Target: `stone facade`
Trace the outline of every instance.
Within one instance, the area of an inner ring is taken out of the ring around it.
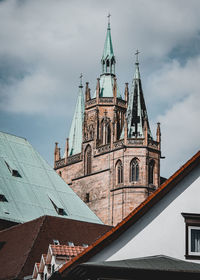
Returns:
[[[145,138],[127,138],[127,133],[124,133],[124,139],[117,139],[117,135],[120,135],[115,128],[122,130],[125,121],[126,101],[117,100],[113,100],[109,99],[109,103],[100,100],[92,99],[86,102],[85,107],[85,115],[83,127],[84,138],[82,145],[82,152],[79,154],[60,159],[59,153],[59,149],[56,145],[55,154],[55,169],[70,186],[100,219],[106,224],[115,225],[125,217],[147,197],[155,188],[159,187],[160,175],[160,138],[159,125],[157,132],[157,141],[148,138],[147,133]],[[137,181],[132,181],[130,177],[131,175],[131,160],[137,159],[139,166],[139,173]],[[87,175],[86,168],[86,149],[91,146],[91,171]],[[111,123],[111,135],[109,143],[106,143],[106,132],[105,127],[107,123]],[[119,159],[122,163],[122,182],[118,182],[118,174],[117,163]],[[153,175],[153,181],[149,184],[149,163],[154,160]],[[117,124],[116,114],[123,116],[124,119],[121,126]],[[99,124],[105,122],[102,129],[103,135],[100,133]]]
[[[57,143],[55,149],[55,157],[54,168],[66,182],[104,223],[110,225],[115,225],[128,215],[131,211],[147,198],[150,193],[160,186],[160,145],[161,141],[160,124],[158,123],[157,130],[156,141],[152,138],[141,84],[139,69],[138,56],[136,62],[136,69],[130,94],[127,82],[125,85],[124,100],[119,93],[115,71],[115,59],[112,46],[110,30],[110,25],[108,25],[107,34],[102,60],[102,73],[97,81],[95,96],[91,97],[89,85],[86,82],[85,93],[84,115],[80,116],[77,112],[73,121],[73,132],[71,129],[76,148],[80,153],[73,154],[73,148],[69,146],[73,144],[73,139],[67,139],[64,158],[60,157],[60,150]],[[82,123],[82,139],[78,147],[77,134],[77,127],[80,127],[80,120]],[[79,102],[80,106],[79,112],[81,112],[81,102]],[[82,84],[78,87],[82,90]],[[79,120],[78,125],[74,124]]]

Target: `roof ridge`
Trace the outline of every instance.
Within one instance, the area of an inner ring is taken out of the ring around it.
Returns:
[[[28,141],[25,137],[19,136],[16,135],[11,133],[5,132],[0,130],[0,134],[1,133],[13,136],[26,140],[28,143]]]
[[[24,223],[20,222],[15,225],[12,226],[8,228],[3,229],[0,231],[1,233],[5,231],[8,231],[14,228],[19,227],[23,225],[31,223],[37,220],[41,219],[46,216],[48,215],[43,215],[45,216],[41,216],[29,221],[25,222]]]
[[[23,269],[28,259],[29,253],[30,253],[32,248],[35,243],[35,242],[37,239],[40,231],[46,219],[46,216],[42,216],[41,222],[40,226],[39,226],[37,231],[36,232],[35,238],[33,239],[32,244],[31,243],[28,251],[26,255],[26,259],[22,266],[20,271],[16,276],[16,277],[20,277],[19,276]]]
[[[172,189],[173,185],[172,183],[174,182],[174,186],[189,173],[194,165],[197,161],[200,156],[200,150],[183,165],[168,179],[153,193],[143,202],[136,208],[124,219],[113,228],[98,239],[81,253],[70,261],[62,266],[58,271],[61,275],[65,270],[66,269],[70,269],[70,266],[77,263],[78,265],[78,261],[82,256],[84,259],[84,255],[88,253],[88,257],[92,256],[92,249],[93,251],[95,247],[97,251],[97,252],[101,250],[97,246],[102,243],[100,242],[106,242],[103,244],[110,244],[108,243],[112,240],[111,238],[108,240],[109,237],[119,232],[119,236],[127,227],[129,228],[133,223],[130,223],[132,217],[135,216],[135,218],[134,222],[135,222],[142,216],[146,213],[148,209],[147,204],[150,208],[159,200],[157,199],[156,201],[156,196],[160,193],[166,194],[167,193]],[[182,174],[184,174],[183,175],[182,179],[178,177]],[[167,185],[169,187],[169,191],[168,189],[166,190]],[[121,227],[124,226],[126,225],[125,229]],[[184,172],[185,170],[185,173],[181,173]]]

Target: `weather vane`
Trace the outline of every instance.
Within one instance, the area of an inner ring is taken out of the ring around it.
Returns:
[[[139,52],[137,48],[135,55],[136,55],[136,63],[139,63],[138,58],[138,56],[140,52]]]

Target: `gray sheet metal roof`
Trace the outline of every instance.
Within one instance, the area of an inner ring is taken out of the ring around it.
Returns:
[[[82,264],[84,266],[107,267],[112,268],[135,269],[148,270],[164,271],[185,272],[200,272],[200,264],[181,260],[162,255],[145,257],[142,258],[128,259],[116,261],[93,262],[90,262]]]
[[[1,132],[0,133],[0,214],[0,219],[13,221],[21,223],[46,215],[56,216],[90,222],[98,223],[102,223],[99,219],[75,193],[71,189],[57,173],[46,162],[33,148],[27,140],[16,136]],[[63,210],[63,215],[58,214],[59,209]],[[12,171],[14,170],[19,172],[13,176]]]

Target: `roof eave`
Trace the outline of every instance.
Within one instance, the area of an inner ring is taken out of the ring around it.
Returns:
[[[142,203],[135,209],[123,220],[116,226],[100,238],[90,246],[82,253],[69,262],[59,269],[60,275],[64,276],[70,271],[77,265],[84,262],[88,261],[88,259],[98,253],[104,247],[109,244],[117,238],[125,231],[134,224],[146,213],[159,201],[177,185],[180,181],[184,179],[186,175],[190,173],[199,163],[200,157],[200,151],[199,151],[189,160],[177,171],[167,180],[153,193]]]

